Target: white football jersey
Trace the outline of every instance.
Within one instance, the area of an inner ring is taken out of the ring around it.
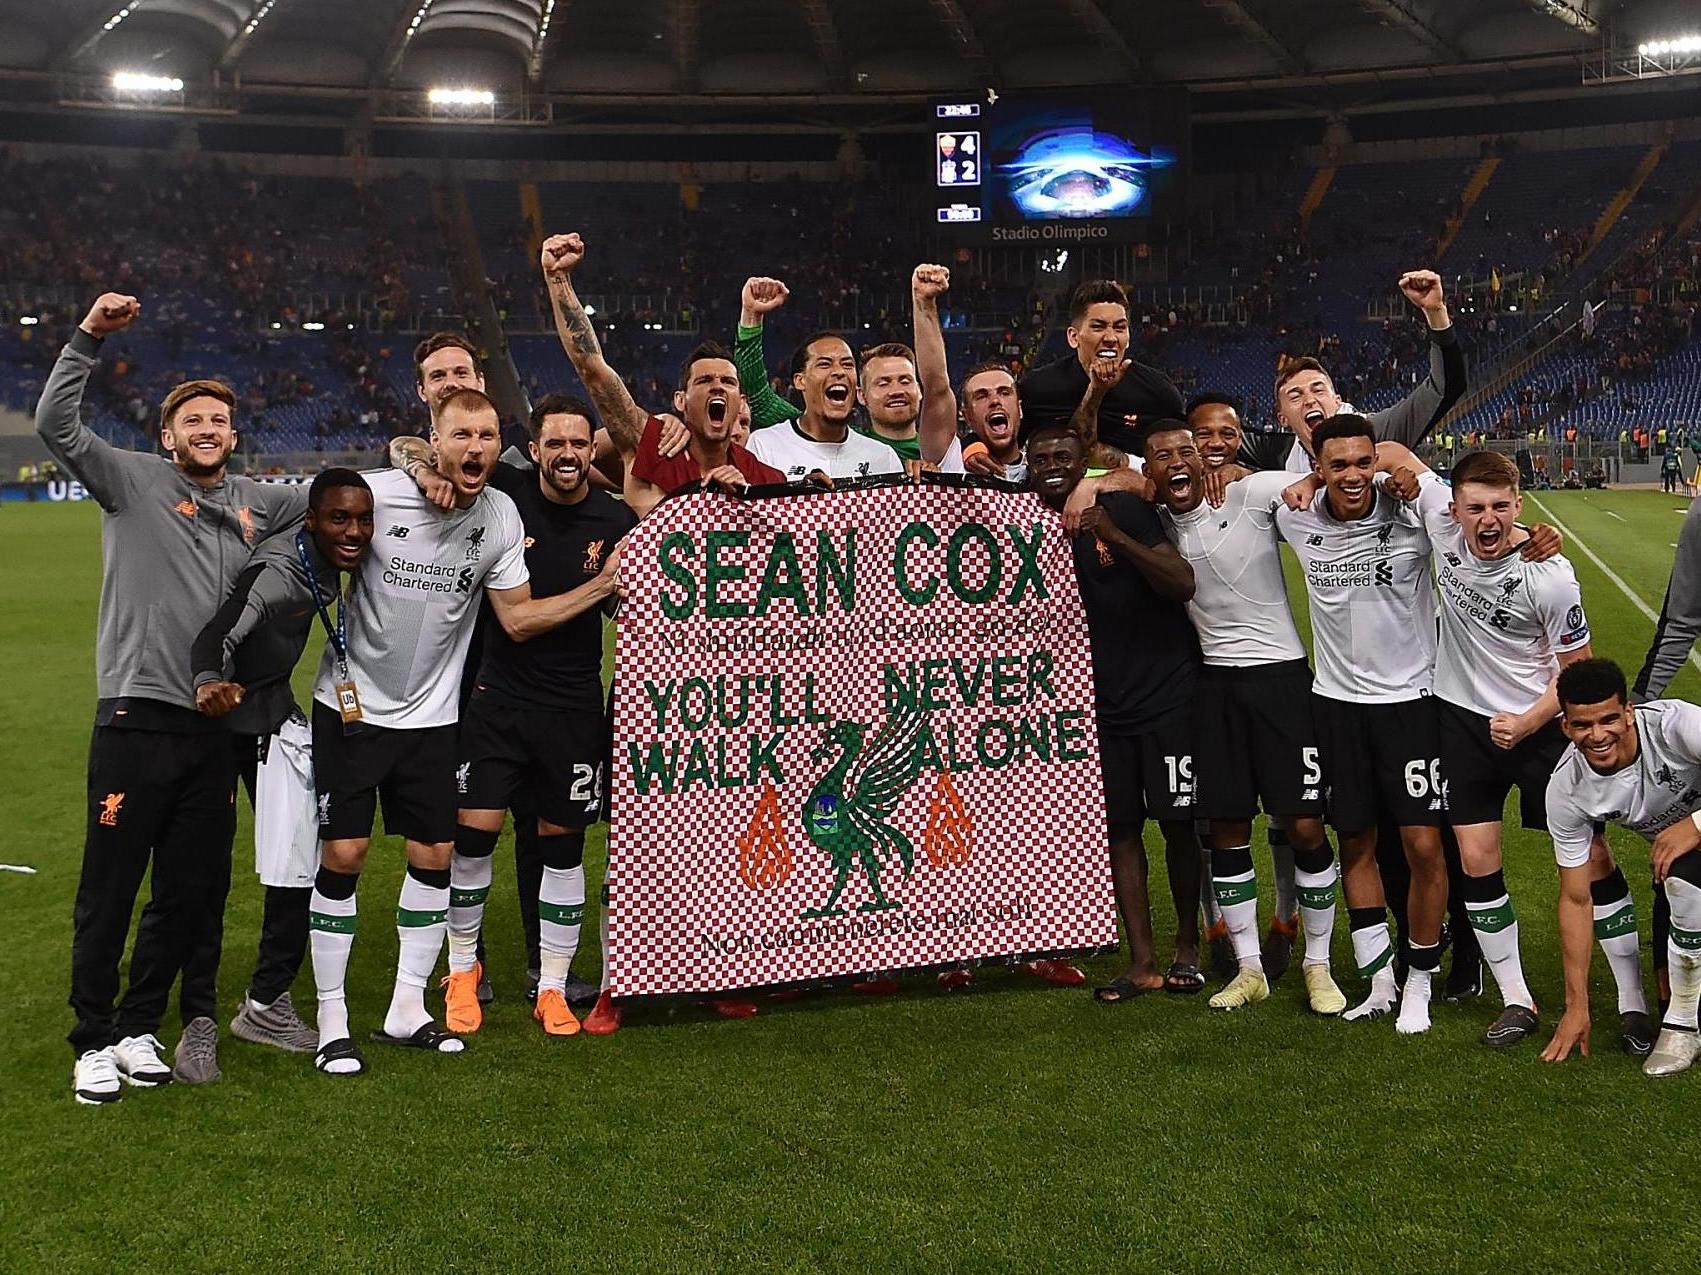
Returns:
[[[843,442],[835,443],[819,442],[803,434],[794,421],[783,421],[751,432],[747,448],[765,463],[785,474],[788,481],[803,478],[817,469],[834,479],[851,479],[905,472],[902,460],[891,445],[849,429]]]
[[[1632,708],[1640,746],[1636,759],[1622,770],[1607,775],[1595,771],[1573,744],[1561,757],[1547,787],[1546,810],[1556,858],[1561,867],[1578,867],[1587,862],[1594,826],[1598,823],[1616,823],[1651,841],[1660,832],[1701,809],[1701,708],[1682,701],[1656,700]]]
[[[1214,509],[1204,500],[1190,513],[1179,515],[1159,506],[1167,532],[1194,570],[1196,589],[1186,607],[1198,633],[1205,664],[1245,668],[1306,658],[1290,609],[1283,577],[1274,508],[1281,503],[1280,492],[1294,480],[1283,471],[1254,474],[1229,484],[1223,506]]]
[[[1328,512],[1326,495],[1320,491],[1308,511],[1276,508],[1277,527],[1297,555],[1307,584],[1315,666],[1314,690],[1321,696],[1349,702],[1384,703],[1412,701],[1430,692],[1436,647],[1436,615],[1429,560],[1431,548],[1421,513],[1411,504],[1399,500],[1380,485],[1368,516],[1351,522],[1340,522]]]
[[[1448,508],[1452,489],[1440,481],[1424,485],[1418,500],[1434,550],[1434,563],[1440,599],[1440,631],[1433,692],[1441,699],[1485,716],[1528,711],[1545,693],[1560,669],[1556,655],[1586,646],[1591,638],[1574,569],[1562,556],[1538,563],[1526,562],[1516,548],[1492,562],[1474,558]]]
[[[364,474],[375,498],[374,539],[351,583],[347,629],[349,673],[357,688],[365,723],[389,728],[416,729],[456,723],[463,667],[485,588],[508,589],[530,580],[524,556],[524,531],[518,511],[508,496],[487,486],[469,507],[445,512],[429,502],[403,472],[389,469]],[[316,701],[336,709],[335,683],[339,680],[334,649],[326,642],[313,694]]]

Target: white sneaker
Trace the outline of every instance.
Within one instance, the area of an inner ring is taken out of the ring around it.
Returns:
[[[112,1048],[86,1051],[75,1062],[73,1077],[74,1097],[79,1104],[99,1105],[120,1099],[122,1090],[119,1075]]]
[[[169,1083],[173,1078],[171,1068],[160,1059],[161,1042],[152,1034],[122,1038],[111,1050],[118,1074],[127,1083],[137,1087],[153,1087]]]
[[[1394,1011],[1398,1004],[1398,990],[1391,967],[1386,966],[1373,976],[1369,994],[1360,1004],[1346,1011],[1342,1016],[1345,1021],[1364,1021],[1382,1017]]]

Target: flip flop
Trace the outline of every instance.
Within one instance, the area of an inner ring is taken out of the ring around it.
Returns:
[[[1119,976],[1106,985],[1093,989],[1093,999],[1100,1004],[1114,1005],[1123,1003],[1159,989],[1141,986],[1125,976]]]
[[[1194,995],[1203,990],[1206,981],[1203,974],[1197,966],[1179,962],[1173,962],[1166,973],[1163,989],[1166,993],[1178,995]]]
[[[399,1047],[423,1050],[431,1052],[449,1054],[462,1052],[465,1048],[465,1042],[461,1037],[450,1032],[435,1022],[427,1021],[409,1037],[397,1037],[380,1030],[371,1033],[370,1040]]]
[[[354,1076],[364,1074],[366,1067],[365,1059],[358,1047],[351,1038],[345,1037],[327,1043],[316,1051],[314,1062],[316,1069],[325,1074],[335,1076]],[[330,1072],[327,1067],[330,1062],[353,1059],[358,1065],[354,1071]]]

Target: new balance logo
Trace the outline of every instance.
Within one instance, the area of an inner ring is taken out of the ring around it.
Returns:
[[[1306,542],[1308,546],[1315,547],[1320,546],[1324,544],[1324,537],[1320,534],[1313,534],[1308,536]]]
[[[1312,802],[1320,800],[1319,788],[1306,788],[1302,793],[1301,800],[1307,802]]]
[[[393,538],[402,539],[407,538],[410,529],[404,525],[393,525],[387,530],[386,535]]]
[[[1444,555],[1446,561],[1451,565],[1455,567],[1461,565],[1461,561],[1460,557],[1450,552],[1446,552]]]
[[[1439,797],[1431,799],[1427,809],[1433,812],[1444,810],[1445,806],[1444,801]]]

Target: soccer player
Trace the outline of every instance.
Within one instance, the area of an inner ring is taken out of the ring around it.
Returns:
[[[818,471],[833,481],[905,473],[904,460],[889,441],[850,428],[859,392],[859,361],[847,342],[832,332],[818,332],[806,338],[792,357],[792,387],[801,393],[804,409],[793,417],[784,413],[791,406],[773,392],[760,365],[746,371],[750,358],[740,364],[740,373],[750,385],[754,429],[749,440],[749,449],[765,463],[783,472],[789,480],[803,479]],[[787,295],[782,284],[776,296],[757,299],[753,292],[754,279],[745,288],[752,295],[741,316],[740,337],[757,325],[750,322],[783,304]]]
[[[577,948],[585,901],[584,837],[602,809],[608,734],[601,680],[603,633],[598,609],[588,607],[559,628],[521,643],[496,624],[488,625],[473,694],[461,718],[457,822],[448,920],[449,974],[445,982],[445,1024],[452,1033],[476,1033],[483,1021],[476,990],[481,972],[476,952],[491,878],[491,859],[506,810],[522,785],[531,791],[543,868],[539,891],[540,979],[532,1016],[549,1036],[573,1035],[580,1027],[566,1000],[566,980]],[[526,561],[534,599],[565,594],[593,583],[636,518],[621,502],[589,485],[595,433],[587,404],[557,393],[538,400],[530,417],[532,470],[497,464],[489,481],[513,500],[524,528]]]
[[[291,690],[290,679],[321,609],[328,609],[341,594],[340,573],[356,571],[373,533],[373,498],[365,479],[350,469],[332,468],[319,473],[310,485],[304,530],[271,536],[258,546],[224,603],[198,635],[190,651],[197,709],[236,733],[240,771],[254,809],[256,862],[265,891],[262,930],[254,974],[230,1029],[239,1039],[308,1054],[316,1049],[317,1034],[298,1017],[289,993],[307,952],[309,905],[317,861],[310,731]]]
[[[1430,336],[1430,374],[1400,402],[1387,409],[1366,413],[1379,440],[1396,442],[1415,448],[1463,394],[1468,381],[1465,360],[1447,308],[1439,276],[1431,270],[1417,270],[1404,273],[1397,282],[1401,293],[1424,314]],[[1275,398],[1278,416],[1292,435],[1272,434],[1261,437],[1248,457],[1250,469],[1285,468],[1293,473],[1311,473],[1312,431],[1329,417],[1349,408],[1342,400],[1327,372],[1315,358],[1305,357],[1289,361],[1275,377]]]
[[[1141,456],[1139,421],[1174,420],[1184,416],[1184,402],[1172,383],[1159,370],[1132,359],[1129,306],[1125,292],[1114,281],[1100,279],[1082,282],[1071,296],[1066,337],[1072,353],[1026,374],[1018,385],[1025,425],[1030,431],[1043,424],[1068,422],[1080,412],[1095,425],[1082,435],[1094,467],[1103,465],[1104,455],[1094,453],[1101,444],[1132,458]]]
[[[1018,484],[1026,481],[1027,469],[1020,439],[1023,416],[1018,384],[1008,367],[996,360],[979,363],[964,374],[958,394],[964,422],[975,435],[975,440],[962,449],[965,471],[993,477]]]
[[[82,396],[106,338],[129,327],[142,310],[135,296],[105,292],[93,303],[55,363],[36,409],[36,430],[55,458],[101,505],[103,575],[96,644],[97,704],[87,772],[87,830],[73,918],[70,1006],[77,1020],[68,1038],[75,1057],[72,1088],[78,1102],[97,1105],[119,1098],[122,1083],[148,1088],[171,1082],[175,1071],[161,1060],[158,1034],[173,984],[196,947],[217,949],[234,839],[235,758],[228,733],[197,712],[189,655],[195,635],[221,603],[259,539],[298,521],[306,505],[306,490],[227,474],[226,465],[235,445],[233,392],[216,381],[188,381],[169,390],[161,406],[159,438],[169,457],[115,449],[81,420]],[[184,1031],[174,1055],[176,1078],[195,1084],[219,1078],[214,968],[183,982],[180,999]],[[139,887],[151,864],[151,898],[138,927],[127,992],[115,1010],[120,964]]]
[[[735,423],[745,415],[738,369],[728,351],[710,342],[696,348],[684,363],[672,406],[682,416],[686,434],[684,450],[676,451],[665,445],[662,419],[637,405],[621,377],[607,362],[590,321],[573,287],[572,275],[583,260],[587,248],[579,234],[553,235],[542,244],[541,261],[562,345],[626,462],[624,492],[629,509],[641,519],[665,496],[694,483],[711,482],[729,488],[784,482],[787,475],[764,463],[734,439]]]
[[[1118,910],[1129,938],[1130,963],[1126,971],[1093,993],[1100,1003],[1120,1003],[1159,988],[1179,994],[1197,993],[1205,983],[1198,966],[1199,847],[1193,821],[1192,711],[1199,661],[1198,641],[1184,606],[1194,591],[1193,570],[1169,542],[1156,511],[1148,502],[1124,492],[1109,492],[1083,514],[1073,545],[1075,571],[1087,617],[1093,655],[1096,707],[1113,880]],[[1028,444],[1029,485],[1046,504],[1059,511],[1085,473],[1086,455],[1081,440],[1067,426],[1049,425],[1033,433]],[[1164,837],[1170,889],[1178,920],[1175,958],[1164,974],[1157,968],[1142,834],[1147,818],[1157,821]],[[1131,658],[1130,636],[1138,633],[1138,658]]]
[[[521,642],[549,632],[615,594],[617,550],[610,552],[594,581],[568,593],[533,599],[524,554],[524,530],[510,497],[485,487],[500,446],[498,413],[479,390],[460,389],[438,404],[431,442],[435,471],[455,486],[454,507],[446,512],[424,496],[405,473],[389,469],[368,477],[375,500],[375,546],[357,571],[351,595],[359,599],[325,650],[315,687],[313,739],[322,859],[311,904],[311,954],[319,1001],[317,1069],[330,1075],[364,1072],[366,1062],[349,1034],[344,983],[356,925],[356,886],[366,858],[377,803],[383,802],[386,830],[405,839],[408,865],[397,910],[399,953],[393,996],[377,1041],[439,1053],[459,1053],[465,1042],[431,1020],[423,995],[444,940],[450,897],[450,861],[455,837],[458,687],[482,592],[507,635]]]
[[[1429,540],[1419,511],[1374,481],[1377,458],[1373,428],[1364,417],[1341,412],[1318,425],[1311,437],[1321,494],[1304,509],[1277,508],[1277,526],[1299,559],[1308,590],[1316,672],[1312,701],[1328,789],[1328,814],[1337,834],[1356,959],[1371,981],[1368,997],[1348,1016],[1365,1019],[1387,1013],[1399,1002],[1398,1033],[1415,1034],[1429,1030],[1431,983],[1439,967],[1442,918],[1448,897],[1440,830],[1446,800],[1439,767],[1439,727],[1431,696],[1436,634]],[[1383,883],[1377,861],[1379,812],[1392,811],[1410,872],[1408,915],[1409,966],[1403,991],[1397,996]],[[1440,482],[1423,468],[1421,482]]]
[[[1275,531],[1275,509],[1287,481],[1281,474],[1255,474],[1229,485],[1225,504],[1214,509],[1204,501],[1204,467],[1191,432],[1178,421],[1146,432],[1144,472],[1154,487],[1167,533],[1194,570],[1196,587],[1187,607],[1199,637],[1204,662],[1194,709],[1195,781],[1200,815],[1211,820],[1212,872],[1219,906],[1240,969],[1210,1002],[1213,1008],[1231,1010],[1264,1000],[1269,994],[1258,941],[1256,881],[1250,849],[1251,824],[1260,802],[1273,818],[1284,818],[1294,850],[1304,939],[1303,972],[1310,1009],[1322,1015],[1339,1015],[1347,1003],[1331,976],[1329,946],[1335,912],[1336,868],[1320,819],[1324,781],[1311,703],[1312,677],[1288,603]]]
[[[1588,997],[1591,925],[1617,983],[1622,1048],[1634,1056],[1648,1055],[1644,1070],[1653,1077],[1687,1069],[1701,1050],[1696,1015],[1701,982],[1701,832],[1694,816],[1701,807],[1701,708],[1680,701],[1656,700],[1631,708],[1623,673],[1611,660],[1587,659],[1567,665],[1556,682],[1562,729],[1570,744],[1546,784],[1545,809],[1560,873],[1559,925],[1566,986],[1566,1007],[1543,1059],[1562,1062],[1574,1048],[1589,1053],[1590,1017]],[[1613,821],[1649,840],[1656,884],[1669,897],[1673,923],[1666,940],[1674,993],[1656,1046],[1643,995],[1636,918],[1626,882],[1607,845],[1603,825]]]
[[[1546,830],[1542,793],[1566,742],[1559,725],[1555,680],[1562,666],[1590,657],[1589,629],[1574,571],[1562,555],[1532,563],[1519,551],[1530,535],[1516,523],[1522,509],[1518,469],[1505,455],[1481,450],[1463,456],[1453,467],[1450,486],[1424,483],[1417,498],[1434,550],[1434,565],[1441,600],[1439,642],[1434,681],[1441,722],[1441,769],[1446,781],[1449,815],[1462,855],[1466,905],[1481,952],[1501,992],[1504,1009],[1482,1038],[1491,1047],[1508,1047],[1530,1036],[1538,1025],[1537,1009],[1524,978],[1519,949],[1517,920],[1502,872],[1501,817],[1509,790],[1519,788],[1523,827]]]

